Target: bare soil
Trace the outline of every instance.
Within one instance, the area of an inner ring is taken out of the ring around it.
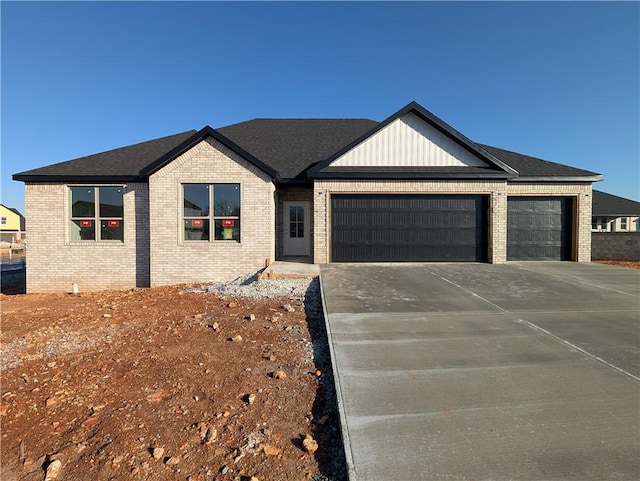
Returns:
[[[2,422],[0,479],[5,480],[43,481],[47,469],[57,460],[62,463],[59,480],[242,480],[306,480],[345,479],[344,459],[322,318],[308,313],[301,299],[267,299],[231,298],[209,293],[189,293],[181,286],[72,295],[42,294],[2,296],[0,418]],[[301,441],[309,434],[318,444],[318,451],[310,454]]]
[[[606,260],[594,260],[593,262],[604,264],[613,265],[628,268],[636,269],[640,269],[640,261],[628,261]]]

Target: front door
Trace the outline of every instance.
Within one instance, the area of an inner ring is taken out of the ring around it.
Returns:
[[[284,256],[310,256],[310,231],[309,224],[310,218],[309,214],[310,206],[310,202],[298,202],[288,201],[284,203],[284,230],[283,234],[284,244]]]

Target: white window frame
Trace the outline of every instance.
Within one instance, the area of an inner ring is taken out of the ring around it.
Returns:
[[[625,231],[629,229],[629,225],[628,218],[626,217],[621,217],[620,220],[620,230],[624,230]]]
[[[609,223],[606,217],[601,217],[600,220],[600,230],[606,232],[608,231],[608,227]]]

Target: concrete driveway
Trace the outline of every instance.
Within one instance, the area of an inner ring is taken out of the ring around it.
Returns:
[[[321,280],[351,481],[408,480],[640,480],[640,271],[594,264],[542,262],[499,265],[479,264],[323,265]]]

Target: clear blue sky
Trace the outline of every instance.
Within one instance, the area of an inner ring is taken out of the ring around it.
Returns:
[[[640,70],[639,3],[585,2],[486,3],[482,2],[337,3],[103,2],[1,2],[2,105],[2,203],[24,210],[23,184],[10,180],[14,173],[208,125],[214,128],[258,117],[331,117],[384,119],[414,99],[472,140],[605,174],[606,180],[595,185],[597,189],[639,200]]]

